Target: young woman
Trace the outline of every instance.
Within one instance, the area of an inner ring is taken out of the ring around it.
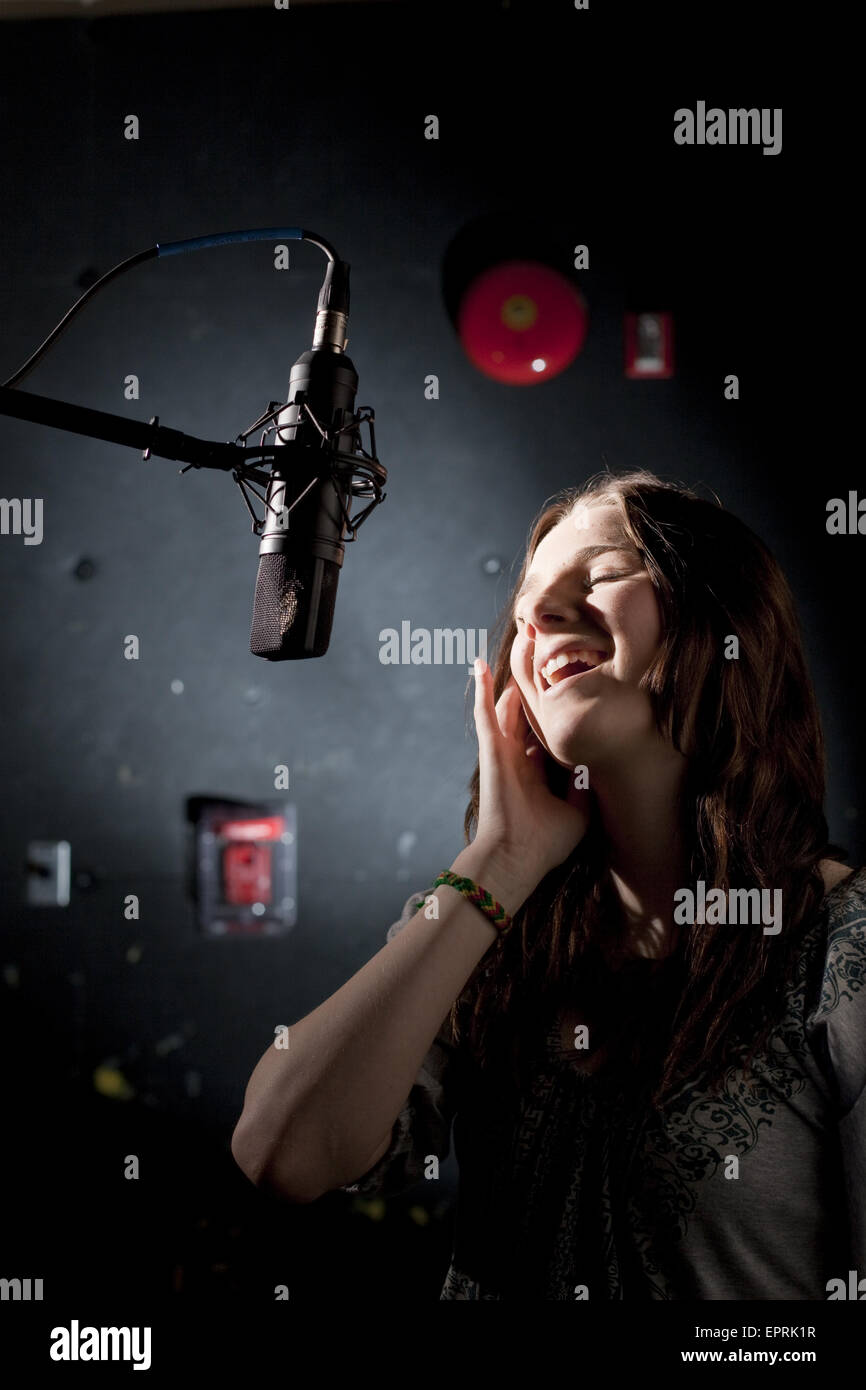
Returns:
[[[437,1173],[453,1132],[460,1177],[453,1257],[441,1298],[465,1300],[827,1299],[854,1270],[866,1277],[866,870],[845,868],[826,837],[823,738],[788,584],[764,544],[721,506],[641,472],[596,478],[546,507],[534,525],[493,670],[476,662],[475,719],[480,749],[465,820],[466,847],[451,865],[452,881],[411,895],[378,955],[289,1033],[288,1048],[269,1048],[253,1072],[233,1141],[234,1156],[253,1182],[292,1201],[310,1201],[334,1187],[365,1194],[392,1192]]]

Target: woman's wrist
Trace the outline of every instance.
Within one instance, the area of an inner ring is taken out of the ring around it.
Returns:
[[[498,847],[486,845],[475,840],[457,855],[450,867],[454,873],[471,879],[498,901],[510,916],[514,915],[530,895],[536,884],[508,854]]]

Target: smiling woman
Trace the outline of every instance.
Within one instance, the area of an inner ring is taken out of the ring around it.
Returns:
[[[301,1201],[338,1187],[365,1195],[398,1191],[432,1173],[449,1149],[452,1120],[460,1186],[453,1256],[441,1297],[448,1300],[822,1299],[847,1270],[866,1267],[866,989],[866,870],[842,866],[825,821],[823,739],[789,587],[768,549],[739,519],[692,492],[643,472],[597,478],[558,497],[534,522],[514,596],[494,632],[495,663],[476,674],[475,713],[480,749],[464,823],[467,846],[430,890],[410,894],[380,953],[293,1031],[290,1053],[263,1058],[250,1082],[236,1153],[254,1179]],[[677,913],[684,891],[780,903],[778,931],[739,915]]]
[[[546,753],[549,784],[562,794],[566,769],[588,766],[593,818],[589,833],[565,863],[546,877],[520,912],[520,928],[499,954],[505,978],[487,986],[504,1004],[516,988],[517,939],[524,937],[522,972],[539,998],[571,990],[576,959],[600,955],[608,964],[633,957],[680,955],[688,970],[658,1096],[688,1064],[721,1073],[736,1016],[752,1040],[791,960],[755,935],[705,925],[698,936],[676,931],[673,895],[698,879],[719,888],[781,888],[786,902],[786,939],[791,947],[820,904],[826,885],[851,872],[831,862],[841,852],[829,845],[824,814],[823,738],[789,586],[769,551],[745,525],[718,505],[642,471],[616,478],[605,473],[566,493],[537,518],[512,604],[506,612],[493,675],[493,699],[516,682],[526,720]],[[597,648],[606,658],[592,670],[548,687],[544,676],[550,657],[563,649]],[[485,1023],[475,1040],[480,1055],[493,1051],[495,1029],[479,990],[474,1019]],[[479,812],[479,768],[475,771],[465,823],[467,838]],[[725,657],[735,636],[737,658]]]

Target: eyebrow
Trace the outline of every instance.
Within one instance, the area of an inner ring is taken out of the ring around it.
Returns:
[[[639,553],[636,547],[628,543],[617,544],[607,543],[583,548],[572,557],[574,563],[581,564],[611,551],[627,551],[637,557]],[[530,575],[524,581],[514,598],[514,606],[522,596],[538,586],[539,580],[538,575]]]

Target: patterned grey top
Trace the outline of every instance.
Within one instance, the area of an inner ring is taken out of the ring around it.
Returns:
[[[447,1019],[431,1046],[394,1128],[390,1148],[370,1171],[342,1190],[364,1195],[393,1194],[425,1178],[425,1157],[448,1155],[452,1120],[459,1179],[454,1246],[441,1300],[623,1300],[826,1300],[829,1280],[866,1276],[866,867],[862,867],[831,889],[807,935],[783,1019],[754,1063],[749,1086],[738,1069],[729,1070],[722,1095],[712,1096],[693,1085],[681,1089],[657,1114],[645,1106],[620,1073],[616,1081],[580,1069],[559,1043],[559,1023],[542,1042],[532,1085],[518,1097],[485,1078],[446,1037]],[[426,893],[410,895],[386,939],[405,927]]]

